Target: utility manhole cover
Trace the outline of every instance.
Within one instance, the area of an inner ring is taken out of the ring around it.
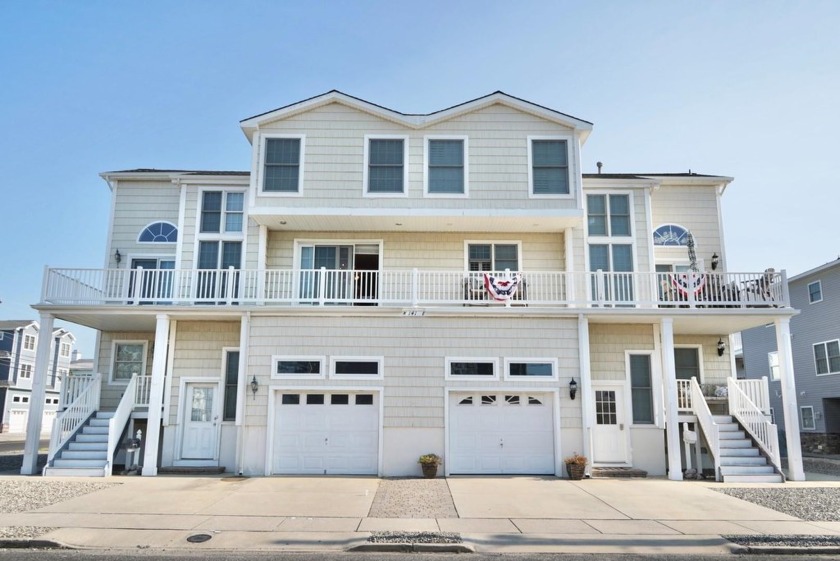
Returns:
[[[189,536],[186,540],[191,543],[202,543],[210,540],[213,536],[206,534],[197,534]]]

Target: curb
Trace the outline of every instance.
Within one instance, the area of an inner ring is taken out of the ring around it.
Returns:
[[[403,542],[391,543],[384,542],[382,543],[367,543],[354,546],[346,550],[350,552],[369,552],[392,553],[475,553],[474,547],[469,545],[448,543],[443,544],[427,543],[407,543]]]
[[[5,549],[74,549],[74,548],[65,544],[53,540],[39,539],[0,538],[0,548]]]

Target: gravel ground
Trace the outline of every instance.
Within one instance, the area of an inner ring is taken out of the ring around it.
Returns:
[[[369,513],[369,517],[380,518],[454,518],[458,517],[447,482],[444,478],[430,479],[409,478],[381,479]]]
[[[23,461],[23,455],[15,451],[14,453],[0,454],[0,472],[7,472],[19,474]],[[47,454],[39,454],[38,459],[38,465],[39,469],[46,465],[47,458]]]
[[[840,488],[790,488],[720,488],[716,490],[722,493],[790,515],[808,521],[840,521]]]
[[[818,473],[828,475],[836,475],[840,476],[840,461],[833,459],[823,458],[807,457],[803,459],[803,467],[806,472]]]
[[[462,543],[461,534],[449,532],[402,532],[389,531],[385,532],[373,532],[368,541],[374,543],[449,543],[453,544]]]
[[[840,536],[816,536],[818,535],[790,536],[756,535],[747,535],[743,536],[722,536],[726,539],[741,546],[768,547],[797,547],[801,548],[820,547],[840,547]]]

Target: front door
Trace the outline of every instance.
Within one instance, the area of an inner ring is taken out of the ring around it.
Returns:
[[[595,413],[595,423],[593,433],[593,462],[599,464],[624,464],[628,462],[627,445],[628,425],[626,421],[624,405],[624,385],[593,385]]]
[[[185,402],[181,459],[186,460],[211,460],[215,459],[218,446],[219,420],[217,397],[218,384],[213,383],[191,383],[186,385],[186,398]]]

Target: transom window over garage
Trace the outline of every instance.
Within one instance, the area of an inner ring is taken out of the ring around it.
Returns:
[[[383,357],[331,357],[331,362],[330,375],[333,378],[350,379],[379,379],[383,377]]]
[[[447,357],[445,360],[445,378],[450,379],[498,379],[498,360],[494,358],[467,358]]]

